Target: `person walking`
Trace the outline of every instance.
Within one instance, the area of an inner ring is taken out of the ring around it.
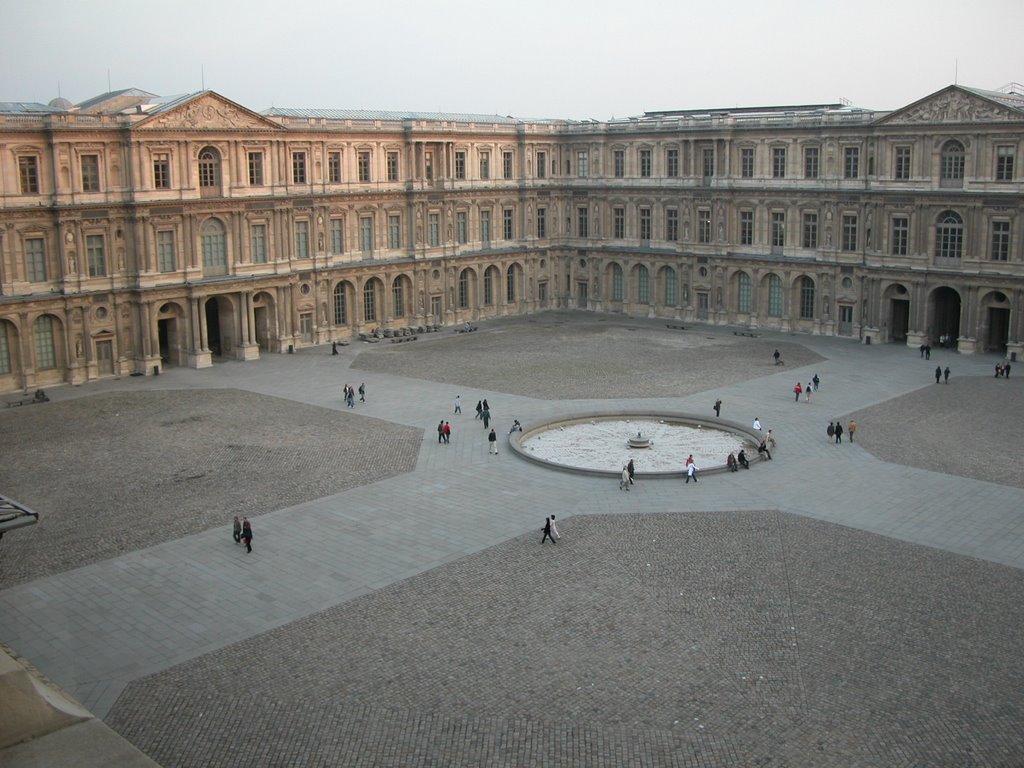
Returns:
[[[835,426],[835,443],[838,445],[842,443],[842,439],[843,429],[841,422],[837,420]]]
[[[461,406],[461,396],[457,395],[455,399],[455,406],[454,413],[458,415],[462,413]]]
[[[808,383],[804,391],[805,395],[805,402],[809,403],[811,398],[812,386],[812,382],[808,382]]]
[[[762,432],[762,426],[760,422],[758,417],[755,417],[752,426],[755,431]]]
[[[629,491],[629,483],[630,479],[627,465],[623,465],[620,477],[619,491],[624,490]]]
[[[951,373],[950,369],[947,365],[943,373],[944,379],[944,383],[947,384]]]
[[[548,517],[545,521],[545,524],[543,528],[543,534],[541,544],[543,545],[546,539],[550,539],[553,545],[557,543],[555,539],[552,535],[552,529],[553,525],[552,518]]]
[[[366,383],[362,382],[358,390],[360,397],[360,402],[366,402],[365,396],[366,390],[365,384]]]
[[[235,515],[233,522],[233,538],[236,544],[240,544],[241,540],[242,526],[239,517]]]
[[[937,366],[935,370],[935,383],[940,383],[942,372],[941,366]]]
[[[1009,362],[1005,362],[1003,368],[1003,374],[1005,378],[1009,378],[1010,374],[1011,366]]]
[[[555,521],[555,516],[553,513],[550,517],[551,527],[552,541],[555,542],[560,539],[560,534],[556,526]]]
[[[241,535],[242,541],[245,544],[247,553],[251,553],[252,549],[251,542],[252,544],[253,534],[251,525],[247,518],[243,518]]]
[[[720,418],[720,414],[722,402],[720,399],[716,399],[714,406],[714,410],[716,414],[716,418]]]
[[[767,441],[764,439],[762,439],[759,445],[757,450],[759,454],[764,454],[768,460],[773,460],[769,450],[767,446]]]
[[[802,392],[802,385],[798,381],[794,388],[795,398],[795,402],[799,403],[800,396]]]
[[[814,391],[817,391],[819,387],[820,383],[820,379],[817,373],[815,373],[812,380],[814,387]]]
[[[450,443],[451,428],[449,422],[445,421],[443,429],[443,434],[444,442],[446,445]]]
[[[776,442],[774,438],[772,429],[768,429],[765,440],[767,444],[774,448],[777,446]]]
[[[478,400],[476,407],[476,414],[475,418],[479,420],[482,416],[482,409],[483,411],[482,401]]]
[[[696,483],[698,480],[698,469],[695,463],[689,461],[686,468],[687,477],[686,478],[686,484],[688,484],[691,479]]]
[[[497,442],[497,438],[496,434],[495,429],[492,428],[488,435],[489,449],[489,453],[494,455],[498,455]]]
[[[931,348],[930,344],[926,344],[928,345],[925,345],[925,358],[926,360],[930,360],[930,356]]]
[[[778,349],[776,348],[773,354],[774,362],[774,363],[777,367],[779,364],[780,359],[781,355]]]
[[[835,429],[834,422],[830,421],[826,431],[829,442],[832,442],[835,434]]]
[[[855,420],[851,418],[849,421],[847,429],[847,434],[851,443],[854,441],[854,435],[856,431],[857,427]]]
[[[484,428],[487,429],[489,428],[489,423],[491,416],[489,409],[486,406],[482,411],[482,417],[484,424]]]
[[[627,468],[629,480],[629,484],[632,485],[634,484],[635,467],[633,459],[630,459],[627,465]]]
[[[438,444],[444,443],[444,419],[440,420],[437,428],[438,438]]]

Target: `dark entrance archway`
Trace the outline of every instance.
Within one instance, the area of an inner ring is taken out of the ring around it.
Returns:
[[[894,284],[887,289],[885,294],[889,302],[888,324],[889,330],[889,341],[906,342],[909,327],[910,307],[909,293],[903,284]]]
[[[943,286],[932,292],[930,300],[930,341],[938,343],[943,341],[949,346],[955,346],[960,333],[961,297],[957,291],[947,286]]]
[[[985,326],[983,334],[979,334],[982,340],[983,346],[982,351],[991,351],[1005,353],[1010,329],[1010,302],[1006,294],[1000,291],[993,291],[982,297],[980,305]]]
[[[216,297],[208,300],[205,305],[205,313],[208,347],[213,357],[219,357],[223,354],[223,349],[221,341],[220,316],[218,301]]]

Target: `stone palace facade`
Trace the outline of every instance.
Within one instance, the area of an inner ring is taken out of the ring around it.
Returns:
[[[985,91],[952,85],[895,112],[877,112],[838,104],[656,112],[612,121],[522,120],[494,115],[271,109],[258,114],[209,90],[169,99],[129,88],[80,103],[0,103],[0,392],[159,371],[166,366],[206,367],[222,359],[246,360],[381,329],[453,324],[560,308],[800,333],[848,336],[867,343],[948,344],[963,352],[997,351],[1014,360],[1024,349],[1024,174],[1016,159],[1024,150],[1024,88]]]

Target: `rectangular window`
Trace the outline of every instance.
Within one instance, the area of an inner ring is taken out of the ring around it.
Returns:
[[[306,152],[292,152],[292,176],[294,184],[303,184],[307,183],[306,157]]]
[[[88,273],[89,277],[101,277],[106,275],[105,252],[104,236],[100,235],[88,235],[86,238],[86,246]]]
[[[0,375],[10,374],[12,370],[9,344],[6,324],[0,324]]]
[[[802,247],[808,249],[814,249],[818,247],[818,216],[817,212],[804,212],[802,219]]]
[[[264,182],[264,156],[262,151],[247,152],[248,178],[250,186],[263,186]]]
[[[34,156],[21,156],[19,159],[19,169],[20,189],[22,194],[38,194],[40,189],[39,184],[39,179],[38,158]]]
[[[483,243],[489,243],[491,239],[491,211],[486,209],[480,211],[480,238]]]
[[[674,178],[679,176],[679,150],[675,148],[670,148],[666,150],[666,176]]]
[[[371,254],[374,248],[373,216],[365,216],[359,218],[360,251],[364,254]]]
[[[514,210],[511,208],[505,208],[503,211],[503,239],[508,240],[512,240],[514,236]]]
[[[739,234],[739,244],[748,246],[753,244],[754,214],[751,210],[740,211],[740,216],[739,223],[740,227]]]
[[[386,153],[386,175],[387,181],[392,182],[399,181],[399,153],[396,151],[390,151]],[[359,179],[363,181],[369,181],[369,154],[367,153],[366,164],[367,169],[366,172],[367,176],[366,179]]]
[[[358,181],[363,183],[371,181],[370,155],[370,151],[360,151],[357,156]]]
[[[542,239],[547,238],[546,227],[546,208],[542,207],[537,207],[536,234],[537,238]]]
[[[401,217],[398,215],[388,215],[388,247],[391,249],[401,249]]]
[[[468,240],[468,223],[466,211],[458,211],[456,214],[456,232],[457,242],[460,244],[465,244]]]
[[[624,178],[624,150],[615,150],[613,156],[614,176],[617,178]]]
[[[346,221],[342,218],[334,218],[330,220],[330,228],[329,232],[331,253],[336,255],[344,253],[345,247],[344,226]]]
[[[432,247],[436,247],[440,245],[440,213],[430,213],[428,217],[428,244]]]
[[[648,241],[651,239],[652,231],[652,213],[650,208],[643,207],[639,209],[639,235],[641,240]]]
[[[584,238],[589,237],[588,216],[589,212],[587,207],[578,207],[577,212],[577,233],[579,237]]]
[[[166,153],[157,153],[153,155],[153,185],[155,189],[169,189],[171,185],[170,178],[170,156]]]
[[[773,178],[784,178],[786,175],[786,148],[782,147],[776,147],[772,149],[772,170]]]
[[[891,241],[890,251],[892,255],[901,256],[905,256],[908,252],[909,230],[909,218],[905,216],[895,216],[892,218]]]
[[[771,213],[771,246],[774,248],[783,248],[785,245],[785,212],[775,211]]]
[[[299,259],[309,258],[309,223],[306,221],[295,221],[295,256]]]
[[[855,215],[847,214],[842,216],[841,250],[846,251],[856,251],[858,246],[858,217]]]
[[[678,241],[679,237],[679,217],[678,210],[674,209],[666,209],[666,226],[665,237],[666,241],[673,242]]]
[[[342,179],[342,156],[341,152],[330,152],[328,155],[328,183],[333,184],[341,183]]]
[[[546,178],[546,152],[537,152],[536,159],[536,178]]]
[[[81,169],[82,192],[98,192],[100,188],[99,156],[95,154],[87,154],[80,157]]]
[[[650,149],[643,149],[639,151],[639,158],[640,176],[646,178],[652,176],[652,154]]]
[[[25,251],[26,273],[29,282],[45,282],[47,279],[44,239],[40,238],[30,238],[25,240]]]
[[[715,163],[714,150],[710,148],[705,148],[702,153],[703,163],[703,177],[713,177],[715,174]]]
[[[485,151],[480,153],[479,164],[480,177],[482,180],[486,180],[490,178],[490,153]]]
[[[844,147],[844,178],[849,179],[855,179],[859,178],[859,164],[860,156],[859,147]]]
[[[426,181],[432,181],[434,177],[433,152],[426,152],[424,155],[424,173]]]
[[[466,151],[455,151],[454,168],[454,177],[458,180],[464,180],[466,177]]]
[[[711,234],[712,230],[711,209],[699,209],[697,214],[698,220],[698,242],[705,244],[710,243],[712,238]]]
[[[266,234],[266,224],[252,224],[250,230],[251,258],[253,263],[267,263]]]
[[[817,147],[805,147],[804,152],[804,177],[810,179],[817,179],[819,176],[819,161],[820,149]]]
[[[894,160],[895,164],[894,169],[894,179],[899,180],[909,180],[911,177],[911,169],[912,147],[896,147],[895,150]]]
[[[992,261],[1008,261],[1010,248],[1010,221],[992,221],[991,249],[990,253]]]
[[[1012,181],[1014,176],[1015,152],[1015,147],[1011,145],[999,145],[996,151],[996,168],[995,179],[998,181]]]
[[[615,207],[613,210],[613,237],[617,239],[623,239],[625,236],[625,207]]]
[[[755,150],[752,148],[741,148],[741,167],[740,169],[742,178],[753,178],[754,174],[754,166]]]
[[[502,157],[503,179],[511,179],[514,177],[513,168],[513,153],[510,151],[504,151]]]
[[[577,177],[587,177],[589,173],[589,156],[588,151],[584,150],[577,151]]]
[[[176,269],[175,239],[173,230],[161,230],[157,232],[157,265],[159,272],[164,273],[174,272]]]

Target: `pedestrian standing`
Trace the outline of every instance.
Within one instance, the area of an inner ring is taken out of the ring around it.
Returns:
[[[1004,376],[1005,378],[1009,378],[1010,374],[1011,366],[1009,362],[1005,362],[1007,363],[1004,363]]]
[[[366,383],[362,382],[358,390],[360,397],[360,402],[366,402],[365,397],[366,389],[365,384]]]
[[[842,443],[842,439],[843,429],[841,422],[837,420],[835,426],[835,442],[837,445]]]
[[[557,543],[552,534],[552,521],[551,516],[545,519],[545,524],[543,528],[543,534],[541,544],[543,544],[546,539],[550,539],[553,545]]]
[[[943,373],[944,377],[944,381],[947,385],[950,375],[950,369],[947,365]]]
[[[799,402],[799,399],[802,392],[802,385],[798,381],[794,388],[795,398],[795,402]]]
[[[687,472],[686,483],[687,485],[691,479],[696,483],[698,480],[698,469],[695,463],[691,462],[687,464],[686,471]]]
[[[233,522],[233,538],[236,544],[240,544],[241,540],[242,526],[239,517],[235,515]]]
[[[942,372],[941,366],[937,366],[935,370],[935,383],[940,383]]]
[[[245,544],[247,553],[252,553],[252,548],[251,544],[253,536],[251,525],[247,518],[243,518],[241,538],[244,544]]]
[[[930,360],[930,356],[931,348],[930,344],[926,344],[928,345],[925,345],[925,358],[926,360]]]
[[[847,431],[848,436],[851,443],[854,441],[854,435],[857,429],[857,425],[855,421],[851,418],[848,424]]]
[[[634,484],[635,467],[633,459],[630,459],[627,465],[627,469],[629,478],[629,484],[632,485]]]
[[[753,429],[759,432],[762,430],[762,426],[760,422],[758,417],[755,417],[754,421],[753,422]]]
[[[444,442],[444,420],[442,419],[439,423],[437,428],[438,438],[438,443],[440,444]]]
[[[774,362],[776,366],[780,364],[779,363],[781,355],[778,349],[775,349],[775,350],[773,354]]]
[[[489,447],[489,453],[494,455],[498,455],[497,444],[497,439],[495,430],[492,428],[489,433],[488,437]]]
[[[619,490],[624,490],[629,491],[629,485],[630,479],[627,465],[623,465],[621,474],[620,479]]]
[[[819,387],[820,383],[820,379],[817,373],[816,372],[812,380],[814,387],[814,391],[817,391]]]
[[[337,341],[332,341],[332,356],[334,356],[338,355],[337,345]]]
[[[829,442],[832,442],[835,434],[835,430],[834,423],[830,421],[826,431]]]
[[[482,405],[482,401],[478,400],[476,407],[476,414],[475,418],[479,420],[482,416],[482,412],[483,408]]]
[[[720,413],[722,402],[720,399],[716,399],[714,406],[714,410],[716,414],[716,418],[720,418]]]
[[[461,396],[457,395],[455,399],[455,405],[454,414],[462,414],[461,407]]]
[[[446,445],[450,443],[451,428],[449,422],[446,421],[444,424],[443,431],[444,442]]]

